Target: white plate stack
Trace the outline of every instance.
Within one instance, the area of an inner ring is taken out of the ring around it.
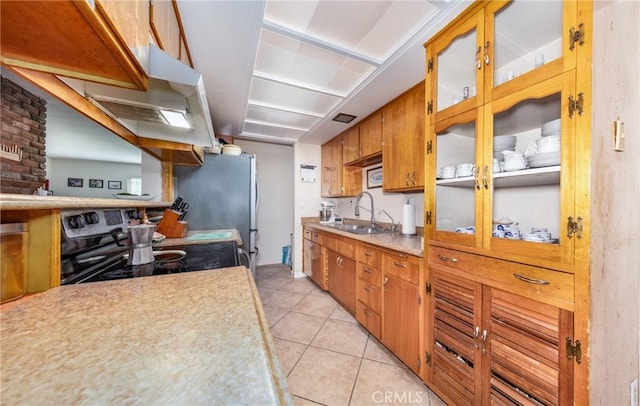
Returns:
[[[527,163],[528,167],[533,168],[552,166],[559,165],[561,161],[561,119],[557,119],[543,124],[541,128],[541,137],[535,141],[535,145],[533,145],[533,151],[529,150],[533,154],[527,154]]]
[[[500,152],[507,150],[511,151],[515,151],[516,141],[516,136],[510,135],[501,135],[497,136],[494,136],[493,141],[493,154],[494,158],[496,158],[500,161],[504,161],[504,155]]]

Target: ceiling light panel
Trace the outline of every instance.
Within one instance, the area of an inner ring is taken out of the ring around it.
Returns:
[[[256,123],[244,122],[243,134],[258,134],[267,136],[287,138],[291,139],[296,140],[306,133],[306,131],[296,129],[273,126],[260,123]]]
[[[289,37],[263,29],[260,40],[255,68],[257,72],[302,86],[318,89],[338,95],[345,96],[374,71],[375,67],[363,62],[305,43],[297,39]]]
[[[265,20],[353,51],[381,61],[392,54],[410,35],[420,28],[420,24],[439,10],[427,1],[322,1],[318,0],[308,1],[270,1],[266,3]]]
[[[312,91],[294,86],[271,81],[254,77],[252,79],[251,88],[249,96],[249,103],[254,103],[264,105],[270,105],[283,110],[289,109],[293,111],[306,112],[312,115],[319,115],[324,116],[330,112],[342,99],[342,98]]]
[[[268,122],[287,127],[292,127],[310,129],[320,121],[320,117],[311,116],[289,111],[284,111],[262,107],[262,106],[249,105],[246,114],[246,120],[261,122]]]

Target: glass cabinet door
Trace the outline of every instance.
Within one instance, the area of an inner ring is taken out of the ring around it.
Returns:
[[[489,193],[485,206],[485,248],[540,258],[558,262],[571,262],[571,239],[567,234],[567,219],[572,216],[573,186],[573,166],[568,163],[573,161],[574,149],[574,119],[569,119],[565,101],[570,97],[574,87],[574,76],[568,72],[494,102],[490,110],[486,108],[485,129],[487,134],[483,172],[490,173],[491,184],[486,188]]]
[[[442,118],[440,112],[452,108],[446,115],[458,114],[463,111],[473,108],[482,104],[482,89],[477,90],[481,86],[482,72],[479,68],[479,45],[482,41],[482,24],[483,14],[479,13],[453,29],[449,35],[444,36],[433,43],[427,65],[427,74],[435,75],[435,84],[432,88],[432,93],[430,99],[434,104],[432,108],[437,120]]]
[[[571,51],[562,52],[568,48],[568,32],[575,17],[573,2],[553,1],[536,1],[516,0],[508,3],[496,2],[486,6],[485,43],[483,44],[485,68],[485,90],[491,97],[487,100],[494,100],[521,88],[527,87],[561,73],[573,67]]]
[[[482,206],[479,193],[479,167],[476,163],[480,157],[481,145],[478,138],[481,133],[481,126],[478,122],[478,108],[435,124],[435,162],[436,176],[434,197],[435,217],[434,237],[441,241],[448,241],[471,246],[481,246],[482,236],[480,219]]]

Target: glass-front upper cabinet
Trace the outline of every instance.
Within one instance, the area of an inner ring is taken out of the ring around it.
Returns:
[[[441,117],[453,116],[482,104],[482,72],[473,60],[483,40],[482,29],[483,14],[477,13],[455,27],[445,35],[438,38],[427,49],[427,78],[430,87],[427,94],[427,114],[434,114],[437,120]]]
[[[577,14],[575,1],[537,1],[515,0],[510,2],[497,1],[489,3],[485,9],[485,41],[482,45],[484,69],[485,102],[498,99],[515,91],[550,78],[575,67],[575,49],[580,40],[580,27],[576,25]]]
[[[429,195],[433,200],[427,207],[435,207],[435,212],[428,213],[434,226],[434,232],[433,236],[436,240],[456,243],[469,246],[482,246],[482,198],[479,180],[479,171],[481,166],[476,164],[482,160],[482,127],[478,115],[480,109],[473,109],[452,118],[438,122],[434,127],[435,139],[434,169],[436,174],[435,191]]]

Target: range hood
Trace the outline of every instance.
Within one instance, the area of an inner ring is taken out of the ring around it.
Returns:
[[[73,88],[140,137],[211,147],[214,141],[214,132],[204,87],[204,83],[201,74],[166,53],[150,43],[149,48],[149,79],[147,92],[122,88],[68,78],[59,78]],[[160,111],[166,111],[178,113],[186,118],[189,128],[171,126]]]

